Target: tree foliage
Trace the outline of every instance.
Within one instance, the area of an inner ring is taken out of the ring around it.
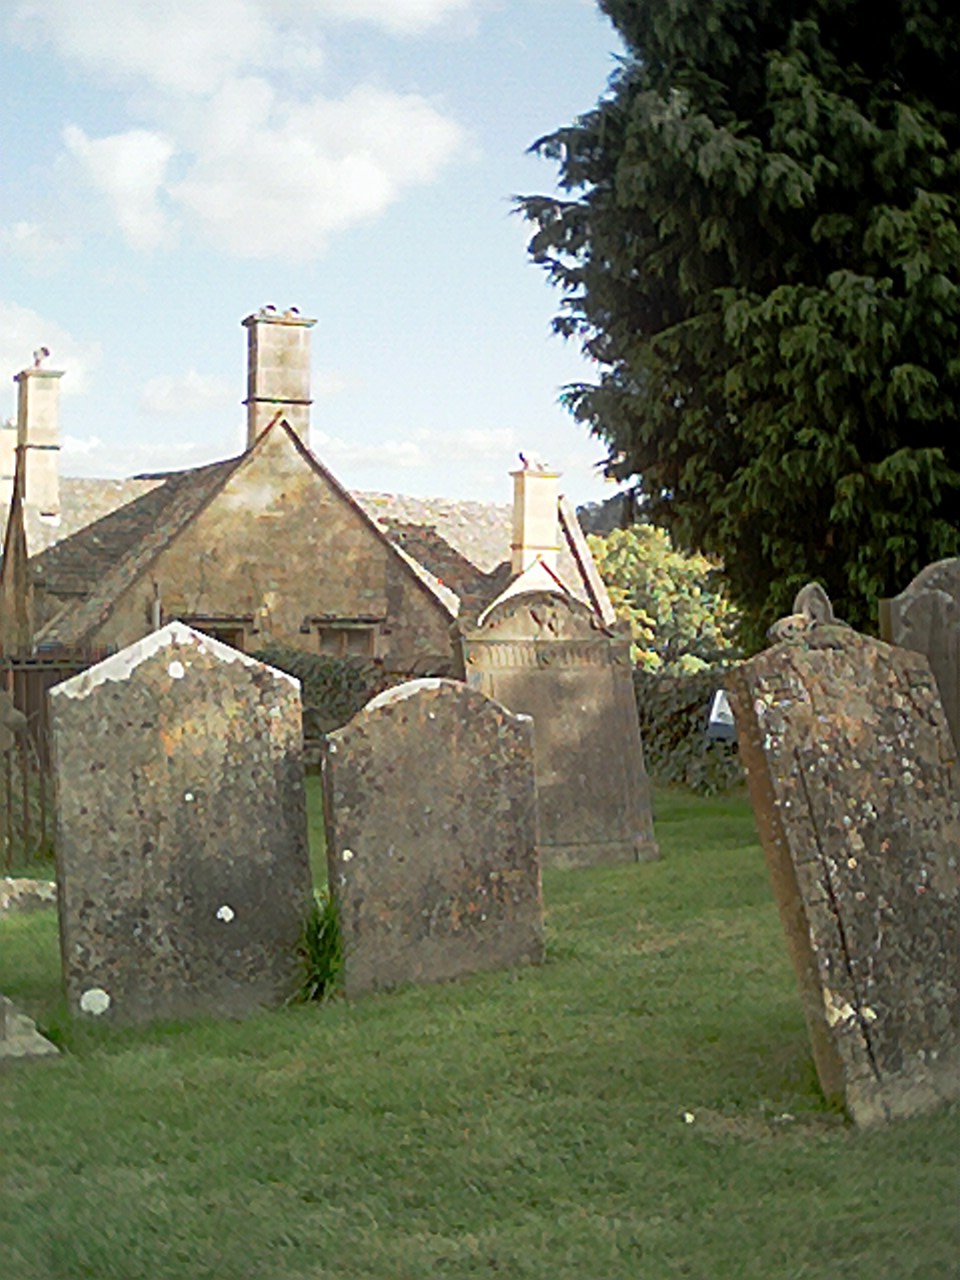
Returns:
[[[688,554],[675,550],[666,531],[649,524],[639,524],[616,530],[605,536],[587,535],[590,548],[618,616],[630,625],[633,660],[645,670],[677,675],[691,673],[735,655],[734,639],[740,617],[725,593],[719,567],[700,553]]]
[[[811,577],[825,583],[840,616],[860,626],[874,625],[877,596],[896,593],[924,563],[960,551],[960,100],[954,67],[960,42],[960,8],[941,0],[600,0],[629,51],[596,108],[534,146],[558,164],[563,198],[525,197],[519,206],[536,228],[530,251],[564,293],[557,331],[579,339],[598,367],[598,381],[566,389],[569,407],[609,447],[608,474],[640,484],[647,518],[671,530],[677,543],[722,556],[735,598],[750,613],[755,641]]]

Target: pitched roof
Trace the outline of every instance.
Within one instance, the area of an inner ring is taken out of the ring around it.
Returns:
[[[36,583],[42,583],[46,592],[60,599],[77,598],[81,601],[72,607],[68,604],[37,633],[36,644],[53,643],[65,646],[77,644],[106,617],[117,598],[219,490],[241,461],[242,457],[171,475],[139,497],[40,554],[33,562]]]
[[[119,595],[210,501],[250,452],[235,458],[186,471],[139,477],[129,481],[61,480],[62,511],[59,526],[45,521],[39,532],[40,551],[31,561],[35,581],[64,606],[37,634],[37,643],[77,645],[102,621]],[[384,493],[346,491],[284,424],[279,423],[305,458],[359,510],[453,618],[460,613],[477,613],[492,602],[511,581],[512,505],[438,499],[424,499]],[[590,603],[582,572],[565,538],[558,561],[558,576],[577,599]],[[28,530],[28,545],[38,546]]]

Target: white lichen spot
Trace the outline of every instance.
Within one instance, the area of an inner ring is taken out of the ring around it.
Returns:
[[[869,1006],[863,1006],[861,1012],[863,1020],[869,1023],[875,1022],[878,1016],[875,1010]]]
[[[229,905],[225,904],[216,911],[216,918],[223,922],[228,923],[234,920],[236,913]]]
[[[849,1003],[841,997],[837,997],[829,988],[824,987],[823,996],[826,1019],[829,1026],[834,1027],[840,1022],[853,1020],[856,1016],[855,1011]]]
[[[79,1005],[82,1012],[97,1016],[101,1015],[109,1009],[111,1002],[109,994],[103,988],[95,987],[83,992],[80,998]]]
[[[172,679],[181,679],[185,674],[185,668],[179,660],[175,660],[168,665],[168,673]]]
[[[344,849],[342,855],[342,860],[345,862],[349,862],[354,856],[353,850],[348,849]]]

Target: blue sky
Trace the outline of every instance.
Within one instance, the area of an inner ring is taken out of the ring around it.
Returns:
[[[4,87],[0,129],[0,417],[14,413],[14,376],[41,343],[53,351],[50,367],[65,369],[61,420],[64,474],[111,476],[199,464],[236,453],[244,440],[245,340],[241,319],[265,304],[296,307],[319,322],[313,332],[313,448],[350,488],[507,501],[518,450],[535,453],[564,471],[564,490],[578,503],[612,493],[595,469],[604,451],[556,402],[561,385],[591,375],[575,348],[549,333],[559,297],[525,255],[527,228],[511,211],[510,195],[553,190],[554,166],[525,153],[531,142],[593,106],[614,67],[617,36],[590,0],[1,0],[0,34]]]

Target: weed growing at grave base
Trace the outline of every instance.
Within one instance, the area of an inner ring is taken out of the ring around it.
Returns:
[[[61,1061],[0,1073],[0,1274],[4,1280],[319,1280],[411,1280],[506,1276],[513,1280],[833,1280],[840,1275],[885,1280],[954,1280],[959,1253],[960,1107],[865,1134],[850,1129],[818,1094],[800,1005],[747,802],[742,795],[711,800],[670,792],[656,796],[661,863],[545,873],[549,953],[545,965],[356,1000],[293,1006],[239,1023],[205,1021],[124,1031],[63,1021]],[[48,1027],[60,1004],[55,914],[0,920],[0,987]]]
[[[302,984],[290,1003],[302,1003],[322,1000],[335,994],[339,988],[343,964],[342,940],[336,903],[329,889],[315,890],[313,904],[303,927],[300,950],[304,974]]]

